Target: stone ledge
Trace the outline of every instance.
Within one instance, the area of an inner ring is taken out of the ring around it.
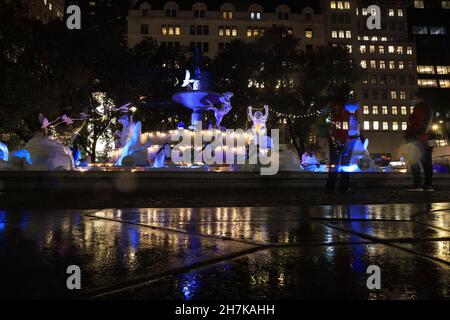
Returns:
[[[98,190],[103,189],[132,190],[164,190],[189,188],[190,189],[206,189],[253,188],[257,189],[264,188],[323,188],[327,180],[327,173],[295,172],[281,172],[273,176],[262,176],[256,172],[153,172],[122,172],[118,171],[102,172],[72,172],[62,171],[58,172],[34,171],[1,171],[0,176],[0,191],[53,190],[59,191],[66,190]],[[351,173],[351,180],[352,188],[408,187],[412,184],[412,174],[398,173]],[[435,174],[434,181],[435,186],[450,186],[450,174]]]

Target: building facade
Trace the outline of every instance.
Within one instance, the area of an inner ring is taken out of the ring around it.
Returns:
[[[417,69],[419,90],[425,95],[426,99],[433,107],[436,113],[436,120],[434,125],[434,129],[438,139],[438,146],[448,146],[448,133],[450,130],[450,22],[450,1],[434,0],[423,0],[419,1],[414,1],[408,11],[408,21],[410,36],[415,40],[417,48]]]
[[[300,39],[300,47],[304,50],[314,50],[315,47],[330,44],[345,44],[356,61],[362,66],[363,74],[360,83],[355,84],[355,91],[362,107],[359,114],[362,134],[370,140],[369,149],[373,155],[386,154],[397,160],[400,156],[400,149],[404,142],[403,137],[409,116],[413,110],[412,97],[417,88],[416,49],[408,34],[407,17],[410,1],[400,0],[367,1],[363,0],[335,1],[328,0],[302,1],[219,1],[210,2],[149,0],[139,2],[128,13],[128,45],[132,47],[147,37],[155,39],[159,44],[176,47],[196,47],[212,58],[232,40],[252,41],[273,25],[286,26],[293,35]],[[366,25],[367,18],[374,12],[368,12],[367,8],[373,4],[381,6],[381,30],[369,30]],[[339,126],[346,127],[348,123],[338,123]]]

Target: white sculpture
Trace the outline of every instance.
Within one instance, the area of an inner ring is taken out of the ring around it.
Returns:
[[[210,110],[214,111],[215,116],[216,120],[216,127],[220,130],[225,130],[227,129],[223,127],[222,128],[221,123],[225,115],[226,115],[230,112],[232,108],[231,103],[231,98],[233,97],[233,93],[231,92],[225,92],[222,97],[219,98],[219,99],[221,103],[221,107],[220,108],[216,108],[208,99],[207,103],[208,102],[210,106],[205,110]]]
[[[4,144],[0,142],[0,160],[7,162],[9,158],[9,152],[8,147]]]
[[[356,115],[356,111],[360,108],[358,104],[355,103],[346,105],[346,110],[350,113],[349,120],[348,139],[344,148],[342,155],[344,165],[342,166],[341,171],[351,171],[349,172],[364,170],[378,171],[379,169],[371,158],[368,149],[369,142],[368,138],[363,141],[361,137],[359,120]]]
[[[257,135],[266,135],[267,131],[266,123],[268,118],[269,110],[269,108],[266,104],[264,107],[265,112],[264,114],[260,111],[256,111],[255,113],[251,112],[253,111],[252,105],[248,107],[248,115],[250,119],[253,123],[252,128],[254,134]]]
[[[70,148],[65,146],[56,140],[50,139],[44,136],[39,132],[24,146],[24,150],[20,151],[28,151],[31,164],[31,168],[43,170],[74,170],[74,162]]]
[[[200,88],[200,81],[195,79],[191,79],[191,75],[189,70],[186,70],[185,77],[181,86],[181,87],[185,88],[185,87],[190,89],[193,90],[199,90]]]
[[[116,162],[116,165],[121,166],[124,158],[128,156],[134,156],[137,165],[148,165],[147,153],[147,149],[150,145],[150,141],[146,144],[141,144],[140,140],[142,132],[141,127],[141,122],[137,122],[135,123],[130,120],[129,116],[126,115],[122,117],[117,121],[124,126],[120,135],[119,146],[123,149],[119,158]]]

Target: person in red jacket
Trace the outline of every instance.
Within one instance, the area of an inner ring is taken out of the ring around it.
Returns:
[[[416,103],[413,113],[410,115],[406,132],[405,133],[405,138],[408,143],[411,143],[415,146],[419,153],[418,161],[417,161],[410,166],[413,174],[414,186],[410,191],[433,191],[432,182],[433,169],[432,164],[432,152],[434,145],[434,141],[431,136],[430,133],[434,116],[432,107],[425,102],[422,94],[418,92],[414,96]],[[424,185],[421,184],[421,167],[423,168],[425,179]]]

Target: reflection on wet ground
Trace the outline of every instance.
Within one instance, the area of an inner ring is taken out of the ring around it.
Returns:
[[[155,299],[167,298],[184,299],[222,299],[263,298],[290,299],[328,298],[383,299],[450,298],[450,202],[424,205],[391,204],[387,205],[310,206],[292,207],[172,208],[112,209],[90,211],[0,211],[0,298],[77,298],[81,297]],[[82,291],[69,291],[66,287],[66,268],[70,265],[79,265],[82,271]],[[367,267],[374,264],[379,265],[382,271],[382,290],[370,291],[366,288]]]

